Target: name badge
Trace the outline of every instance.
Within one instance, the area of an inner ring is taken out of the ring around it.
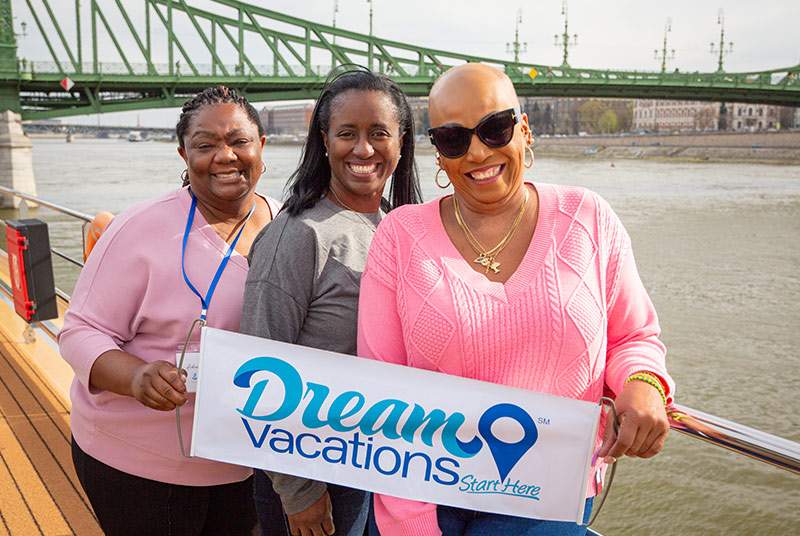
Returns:
[[[192,393],[196,393],[199,374],[199,368],[200,354],[199,343],[194,343],[190,342],[186,352],[183,356],[183,362],[181,368],[185,370],[187,374],[185,381],[187,392]],[[176,366],[180,361],[183,345],[180,345],[176,352]]]

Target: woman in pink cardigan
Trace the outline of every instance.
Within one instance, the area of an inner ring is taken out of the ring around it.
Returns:
[[[250,535],[257,523],[252,494],[252,469],[183,455],[179,444],[175,410],[181,407],[180,424],[189,449],[195,394],[188,393],[185,372],[178,369],[179,351],[194,320],[202,315],[211,327],[239,330],[249,247],[279,208],[274,201],[256,194],[255,188],[265,168],[261,155],[266,139],[257,111],[244,97],[224,86],[206,89],[184,104],[176,130],[179,154],[185,160],[184,187],[136,206],[117,216],[97,243],[79,277],[59,339],[60,352],[76,373],[71,388],[72,455],[76,473],[105,534],[114,536],[170,534],[193,535],[209,534]]]
[[[362,280],[359,306],[358,353],[362,356],[596,403],[605,394],[615,397],[621,424],[618,436],[601,428],[597,440],[598,456],[587,488],[586,523],[606,464],[622,456],[651,457],[662,449],[668,430],[665,406],[671,399],[674,386],[665,368],[665,352],[656,313],[639,277],[627,233],[607,202],[586,189],[523,181],[524,168],[533,165],[532,136],[527,116],[521,113],[512,82],[504,73],[485,65],[469,64],[448,70],[433,86],[429,100],[430,137],[437,150],[437,162],[453,186],[454,195],[396,209],[383,220],[374,238]],[[375,517],[382,536],[529,535],[584,535],[587,526],[477,512],[375,494]]]

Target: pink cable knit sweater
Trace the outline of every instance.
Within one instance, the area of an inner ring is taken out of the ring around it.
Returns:
[[[492,282],[472,268],[453,246],[441,222],[439,199],[420,205],[403,206],[391,212],[381,223],[373,241],[362,281],[359,307],[358,352],[361,356],[583,400],[598,401],[606,389],[619,394],[629,374],[644,370],[655,372],[668,385],[671,399],[672,381],[665,368],[665,348],[658,338],[660,331],[656,313],[639,277],[631,249],[629,236],[610,206],[596,194],[581,188],[536,184],[540,205],[536,230],[521,265],[505,284]],[[374,511],[383,536],[439,536],[435,505],[376,494]],[[588,497],[594,494],[593,486],[589,486]]]

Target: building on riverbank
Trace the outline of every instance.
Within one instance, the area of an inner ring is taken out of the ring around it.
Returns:
[[[415,134],[418,135],[427,136],[427,132],[430,127],[428,112],[428,97],[408,97],[407,99],[412,112],[415,130]]]
[[[673,100],[635,99],[633,107],[633,131],[645,130],[657,132],[664,131],[681,131],[692,130],[703,131],[718,130],[720,123],[720,103]]]
[[[263,125],[268,135],[278,135],[299,136],[304,137],[307,133],[313,110],[314,102],[302,102],[300,103],[287,104],[264,107],[259,113]]]
[[[744,103],[717,103],[671,100],[636,99],[634,103],[633,120],[633,131],[645,130],[656,132],[689,131],[712,131],[749,132],[793,128],[798,126],[797,109],[790,107]]]
[[[522,111],[527,114],[535,135],[593,135],[643,131],[658,132],[718,131],[751,132],[800,127],[800,109],[766,105],[734,103],[717,103],[675,100],[549,97],[521,97],[520,102]],[[263,108],[259,114],[268,135],[304,137],[307,132],[314,106],[313,101],[289,104],[273,105]],[[408,101],[413,114],[416,134],[425,136],[430,126],[427,97],[409,97]]]
[[[273,136],[288,136],[304,138],[307,133],[314,107],[314,102],[299,102],[301,103],[283,104],[265,106],[259,113],[261,120],[267,134]],[[409,97],[408,101],[413,114],[416,134],[426,135],[429,127],[428,110],[428,97]]]
[[[781,107],[777,106],[743,103],[732,103],[727,106],[729,114],[728,126],[728,130],[743,132],[749,132],[776,129],[780,127],[780,119]]]

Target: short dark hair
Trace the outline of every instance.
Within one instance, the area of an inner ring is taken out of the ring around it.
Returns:
[[[197,115],[202,108],[206,106],[221,104],[236,104],[244,110],[250,120],[258,129],[259,137],[266,134],[257,111],[244,96],[240,95],[236,90],[221,85],[205,89],[183,104],[178,122],[176,126],[176,135],[180,147],[184,147],[184,138],[189,128],[192,118]],[[188,182],[188,178],[184,178],[184,187]]]
[[[382,208],[387,211],[404,204],[420,203],[422,199],[417,169],[414,159],[414,128],[412,111],[404,94],[396,82],[385,75],[374,73],[365,68],[351,65],[335,74],[323,87],[312,113],[308,134],[303,148],[299,165],[287,182],[286,189],[288,196],[282,207],[293,216],[315,205],[329,189],[331,172],[322,134],[329,129],[332,104],[336,97],[349,90],[366,91],[379,91],[389,96],[395,107],[402,138],[401,158],[393,174],[388,200],[382,199]]]

